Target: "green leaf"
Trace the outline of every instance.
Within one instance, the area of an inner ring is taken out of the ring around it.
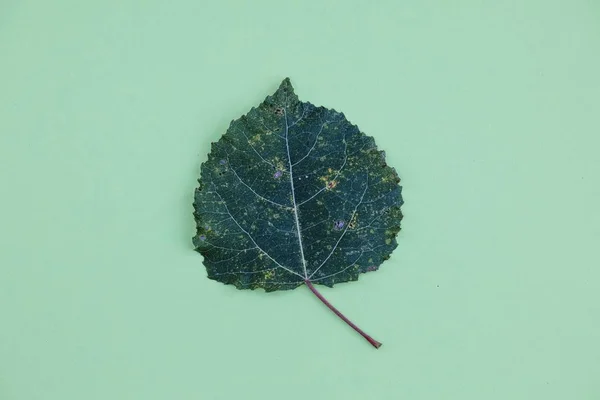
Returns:
[[[402,198],[398,175],[394,169],[386,164],[384,152],[378,150],[372,137],[366,135],[347,120],[343,113],[298,100],[289,79],[285,79],[276,92],[239,119],[232,121],[226,133],[212,147],[207,161],[203,163],[194,203],[197,233],[193,240],[196,250],[202,254],[209,278],[244,289],[264,288],[267,292],[292,289],[305,284],[319,296],[313,284],[332,286],[337,283],[357,280],[360,273],[375,271],[397,246],[396,236],[400,229]]]

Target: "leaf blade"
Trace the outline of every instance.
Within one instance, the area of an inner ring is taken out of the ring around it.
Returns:
[[[400,228],[402,199],[398,176],[393,168],[386,165],[384,153],[378,151],[373,139],[363,133],[346,119],[343,113],[299,101],[287,77],[275,93],[245,115],[234,121],[218,142],[213,144],[211,153],[201,169],[200,187],[196,190],[194,203],[197,232],[193,244],[202,255],[210,278],[244,289],[263,288],[268,291],[292,289],[301,285],[307,280],[328,286],[358,279],[359,274],[377,269],[396,247],[396,236]],[[226,250],[231,242],[236,243],[234,250]]]

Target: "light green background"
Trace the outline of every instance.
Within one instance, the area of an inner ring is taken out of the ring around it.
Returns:
[[[189,399],[600,399],[600,211],[600,74],[600,4],[596,1],[259,1],[3,1],[0,8],[0,400]],[[192,197],[201,161],[230,122],[275,90],[284,76],[290,76],[301,99],[340,110],[375,139],[403,178],[406,216],[396,252],[379,272],[323,292],[333,303],[385,345],[377,352],[332,314],[305,288],[272,294],[242,291],[208,280],[199,255],[192,251]]]

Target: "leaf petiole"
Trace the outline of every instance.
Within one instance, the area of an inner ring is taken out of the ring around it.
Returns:
[[[307,286],[313,293],[322,302],[332,311],[340,318],[345,322],[363,337],[373,346],[378,349],[382,344],[367,334],[346,317],[327,300],[323,296],[314,286],[310,280],[306,278],[305,283]]]

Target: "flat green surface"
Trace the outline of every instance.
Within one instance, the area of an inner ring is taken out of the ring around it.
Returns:
[[[600,116],[600,5],[593,1],[434,2],[272,1],[2,1],[0,5],[0,400],[140,399],[378,399],[591,400],[600,398],[600,211]],[[299,97],[342,111],[377,141],[403,179],[406,215],[397,250],[381,270],[322,293],[385,346],[376,351],[336,318],[305,288],[275,293],[243,291],[208,280],[200,256],[192,250],[193,221],[191,204],[201,161],[228,124],[274,91],[284,76],[291,76]]]

